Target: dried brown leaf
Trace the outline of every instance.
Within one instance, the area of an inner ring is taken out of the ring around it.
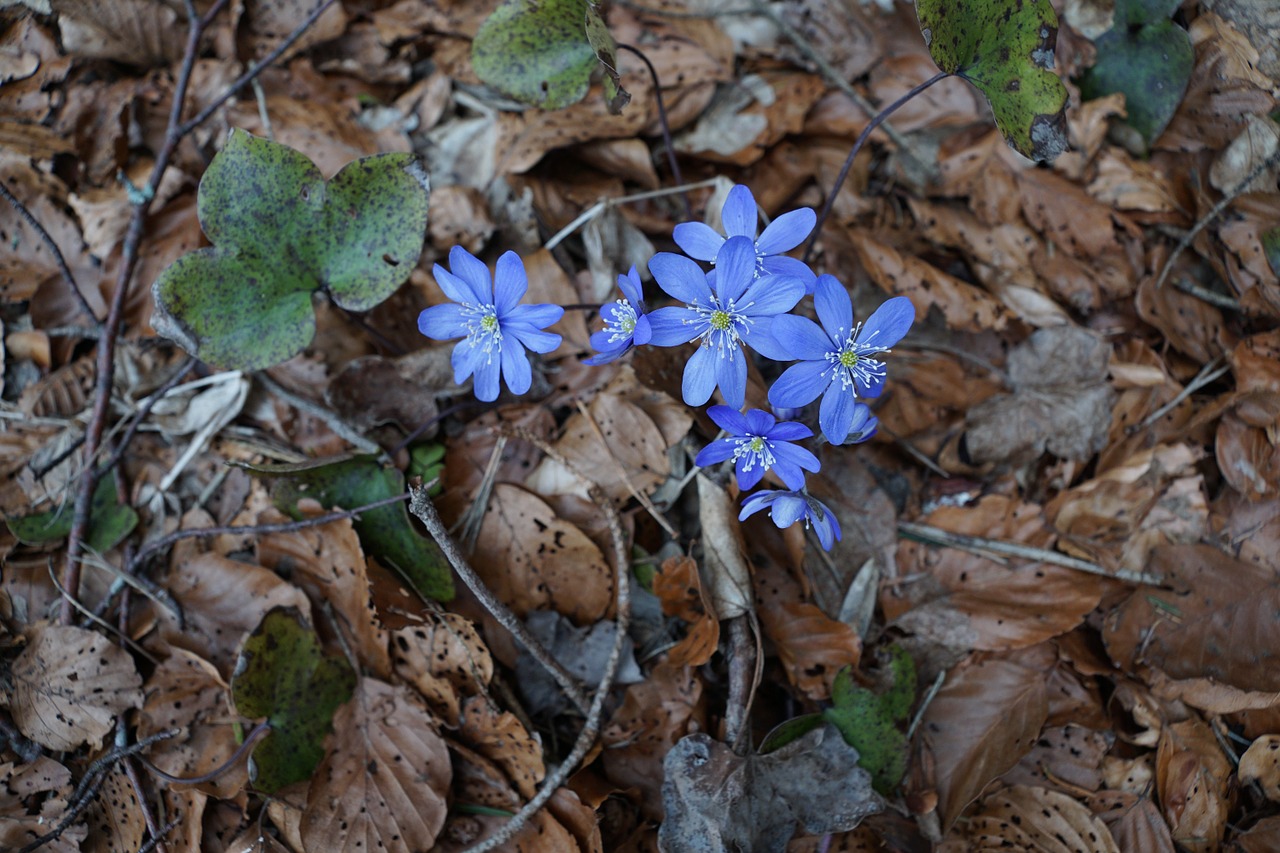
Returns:
[[[450,362],[452,347],[431,346],[402,356],[391,358],[375,355],[361,357],[348,362],[330,381],[325,391],[325,400],[351,424],[361,431],[386,423],[395,423],[407,430],[415,430],[438,414],[434,395],[455,390]],[[436,433],[432,430],[421,435],[430,439]]]
[[[1103,585],[1099,577],[1062,567],[1019,559],[998,559],[952,548],[941,549],[907,540],[899,545],[898,574],[914,581],[881,591],[881,604],[889,624],[955,648],[1010,649],[1030,646],[1073,629],[1101,600]],[[1036,505],[1017,502],[1004,496],[989,495],[969,507],[941,507],[923,519],[926,524],[960,534],[1011,541],[1038,548],[1051,547],[1053,537]]]
[[[1241,782],[1245,784],[1257,783],[1269,800],[1280,801],[1280,735],[1271,734],[1256,739],[1240,758],[1237,772]]]
[[[70,770],[47,757],[41,756],[34,761],[20,766],[12,762],[0,764],[0,849],[17,850],[47,834],[51,826],[56,825],[65,813],[72,790]],[[40,848],[51,853],[77,853],[87,833],[85,823],[75,823],[61,837]]]
[[[661,599],[664,614],[682,619],[689,625],[686,636],[668,651],[668,662],[673,666],[701,666],[709,661],[717,649],[720,634],[719,622],[712,604],[703,589],[696,561],[688,557],[677,556],[666,559],[653,579],[653,592]]]
[[[428,611],[422,615],[424,622],[405,626],[392,633],[392,653],[396,675],[414,686],[432,709],[447,725],[457,726],[461,699],[482,692],[493,678],[494,666],[493,659],[473,623],[461,615],[446,612],[436,613]]]
[[[1088,799],[1087,804],[1107,826],[1120,849],[1124,853],[1177,853],[1168,827],[1151,797],[1124,791],[1103,791]]]
[[[976,853],[1004,850],[1042,851],[1046,853],[1121,853],[1105,824],[1080,803],[1064,794],[1038,787],[1016,786],[988,797],[971,820],[967,831],[971,852]]]
[[[86,811],[85,818],[90,832],[81,847],[82,853],[132,853],[141,847],[146,836],[147,828],[140,803],[122,762],[116,762],[107,771],[101,787]]]
[[[1113,739],[1109,734],[1073,724],[1045,728],[1030,752],[1023,756],[1017,765],[1001,777],[1003,782],[1011,786],[1021,785],[1052,789],[1069,794],[1076,794],[1081,790],[1096,791],[1104,786],[1102,763]]]
[[[598,546],[577,527],[558,517],[546,503],[528,491],[507,483],[498,483],[487,506],[472,561],[477,571],[497,596],[522,617],[534,610],[553,609],[571,618],[578,624],[590,624],[604,617],[612,609],[614,580],[613,572]]]
[[[498,709],[488,697],[475,696],[464,700],[457,736],[478,754],[488,759],[503,775],[520,796],[527,800],[536,793],[538,785],[546,775],[541,743],[533,738],[515,715]]]
[[[1115,234],[1112,208],[1093,199],[1078,185],[1050,171],[1041,169],[1028,169],[1018,173],[1018,186],[1022,197],[1023,214],[1033,227],[1047,240],[1079,257],[1095,258],[1120,247]]]
[[[383,850],[399,853],[430,849],[443,827],[447,811],[446,798],[452,777],[448,748],[436,730],[437,722],[408,688],[362,677],[351,700],[336,711],[326,756],[311,781],[299,834],[306,850],[318,853]]]
[[[50,749],[60,751],[72,750],[86,744],[98,749],[114,722],[117,714],[143,704],[142,681],[129,654],[96,632],[75,627],[43,623],[32,630],[28,644],[11,665],[12,693],[0,698],[10,709],[17,727],[25,736]]]
[[[740,526],[737,519],[738,508],[725,490],[702,473],[696,477],[699,506],[699,516],[704,542],[704,564],[702,569],[705,591],[718,618],[728,620],[753,610],[753,602],[750,569],[744,557],[744,548]]]
[[[1230,849],[1233,853],[1269,853],[1280,848],[1280,817],[1273,816],[1264,818],[1247,831],[1236,837]]]
[[[1199,853],[1217,850],[1223,838],[1231,802],[1230,783],[1233,768],[1207,724],[1193,718],[1166,726],[1159,741],[1156,768],[1157,792],[1175,841],[1187,849]]]
[[[931,753],[936,775],[937,806],[944,831],[950,827],[967,805],[979,796],[986,785],[1016,764],[1038,739],[1048,711],[1044,674],[1007,660],[993,659],[981,663],[962,665],[953,671],[926,710],[922,720],[920,745]]]
[[[181,23],[176,9],[160,0],[109,0],[88,4],[67,0],[49,0],[53,11],[58,14],[63,44],[68,53],[84,58],[110,59],[130,64],[146,66],[170,62],[181,56],[182,41],[171,36]]]

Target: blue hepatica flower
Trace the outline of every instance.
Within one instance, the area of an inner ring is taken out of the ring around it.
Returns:
[[[841,539],[841,530],[833,512],[822,502],[802,491],[766,490],[751,495],[744,502],[739,517],[740,521],[765,508],[769,508],[771,517],[778,529],[785,529],[803,518],[807,526],[812,525],[824,550],[831,550],[835,541]]]
[[[739,345],[740,341],[770,356],[777,349],[769,330],[776,316],[792,309],[804,294],[803,282],[793,276],[776,275],[754,276],[755,250],[748,237],[734,236],[725,241],[716,258],[717,268],[713,275],[706,274],[693,260],[670,253],[658,253],[648,265],[662,290],[686,305],[661,308],[649,315],[653,346],[675,346],[698,338],[700,345],[685,367],[682,395],[687,405],[700,406],[707,402],[718,385],[728,405],[739,410],[745,401],[746,363]]]
[[[625,276],[618,276],[618,284],[624,298],[602,306],[600,313],[605,323],[604,330],[591,334],[590,343],[598,351],[597,355],[584,360],[584,364],[597,365],[613,362],[634,345],[643,345],[650,342],[652,332],[649,320],[646,315],[641,282],[634,264]]]
[[[879,423],[878,418],[873,415],[870,408],[865,404],[858,402],[854,404],[854,411],[849,432],[843,444],[853,444],[865,442],[874,436],[877,432]]]
[[[820,467],[818,459],[808,450],[795,446],[790,442],[812,436],[812,431],[801,424],[789,422],[777,423],[773,415],[758,409],[751,409],[744,415],[727,406],[713,406],[706,411],[713,421],[728,433],[728,437],[714,441],[700,452],[695,461],[698,466],[704,467],[733,458],[740,489],[745,490],[754,487],[768,470],[773,469],[790,489],[801,489],[804,485],[804,469],[815,473]]]
[[[886,376],[885,364],[872,356],[887,351],[907,333],[914,319],[914,307],[906,297],[895,297],[886,301],[863,323],[854,325],[851,301],[842,284],[829,274],[818,277],[814,295],[816,311],[822,327],[807,318],[789,315],[776,318],[771,329],[776,343],[800,361],[787,369],[774,383],[769,392],[770,404],[780,407],[805,406],[822,394],[819,419],[823,433],[832,444],[843,444],[852,432],[865,431],[871,413],[856,408],[856,397],[877,397],[882,391]]]
[[[728,194],[722,208],[722,222],[728,238],[737,236],[749,238],[754,246],[757,275],[777,274],[795,276],[801,280],[807,293],[813,293],[815,274],[801,261],[782,254],[795,248],[808,237],[816,222],[816,215],[811,208],[802,208],[782,214],[770,223],[757,239],[758,216],[756,203],[749,188],[743,185],[735,185]],[[727,238],[700,221],[678,224],[673,231],[673,239],[690,258],[716,263],[718,255]]]
[[[436,264],[434,273],[437,283],[452,302],[427,308],[419,315],[418,324],[421,334],[439,340],[462,338],[451,353],[455,382],[460,384],[474,374],[476,397],[483,401],[495,401],[500,391],[500,374],[514,394],[524,394],[531,388],[532,375],[525,348],[540,353],[550,352],[559,346],[562,336],[543,331],[564,315],[563,307],[549,304],[519,305],[527,290],[527,278],[522,261],[514,252],[506,252],[498,259],[492,282],[486,265],[461,247],[454,247],[449,254],[451,272]]]

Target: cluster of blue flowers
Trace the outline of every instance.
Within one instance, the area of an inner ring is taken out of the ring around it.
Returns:
[[[684,370],[682,394],[687,405],[703,406],[718,388],[726,403],[707,410],[726,435],[710,443],[695,459],[700,467],[734,459],[740,489],[751,489],[772,469],[788,489],[759,491],[744,500],[740,521],[765,508],[780,529],[804,519],[828,551],[842,534],[832,511],[805,491],[805,471],[819,471],[818,458],[792,442],[813,436],[811,429],[755,408],[743,413],[747,370],[742,344],[771,360],[793,362],[771,386],[767,396],[776,413],[805,406],[821,397],[818,422],[827,441],[838,445],[862,442],[874,435],[879,423],[862,399],[881,395],[887,368],[876,356],[889,351],[910,329],[915,309],[904,296],[888,299],[862,323],[855,323],[848,291],[833,275],[815,275],[803,262],[783,255],[802,243],[816,225],[814,212],[806,207],[778,217],[757,236],[757,207],[749,188],[739,185],[730,190],[722,210],[723,236],[701,222],[677,224],[672,237],[686,255],[658,253],[647,264],[658,286],[677,303],[650,311],[635,266],[617,280],[623,297],[602,307],[603,329],[590,337],[597,354],[585,362],[594,365],[615,361],[634,346],[673,346],[697,340],[698,347]],[[559,346],[560,336],[543,330],[564,316],[560,305],[520,305],[528,282],[520,258],[510,251],[499,257],[492,281],[484,264],[459,246],[450,251],[450,271],[435,265],[435,277],[451,302],[423,310],[418,327],[425,336],[442,340],[461,339],[451,355],[456,383],[474,375],[476,397],[487,402],[498,398],[500,374],[514,394],[529,390],[532,377],[525,349],[544,354]],[[812,296],[818,322],[788,313],[806,296]],[[707,272],[697,261],[713,265]]]

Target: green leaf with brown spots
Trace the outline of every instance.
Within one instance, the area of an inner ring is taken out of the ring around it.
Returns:
[[[306,497],[329,509],[336,508],[353,509],[406,493],[404,476],[397,468],[381,465],[372,454],[333,459],[311,460],[302,463],[274,465],[240,465],[256,473],[275,478],[270,492],[277,508],[297,519],[305,517],[297,504]],[[398,572],[408,585],[424,598],[443,602],[453,600],[454,590],[451,567],[436,543],[418,532],[412,524],[404,502],[361,512],[352,523],[363,548],[385,565]]]
[[[601,69],[605,75],[605,92],[611,113],[619,113],[631,97],[621,88],[617,65],[617,47],[592,0],[505,0],[482,25],[471,45],[474,71],[485,83],[522,102],[548,109],[558,109],[580,101],[587,93],[593,73]]]
[[[137,513],[130,506],[119,502],[114,478],[110,476],[99,477],[90,505],[89,528],[86,544],[92,551],[103,552],[110,550],[134,530],[139,520]],[[69,536],[73,519],[73,499],[69,498],[61,507],[25,516],[6,518],[5,524],[16,538],[25,544],[40,545],[59,540]]]
[[[855,684],[849,667],[839,671],[832,687],[832,707],[826,710],[823,716],[840,730],[846,742],[859,752],[859,765],[871,774],[875,790],[886,795],[896,788],[905,773],[908,747],[908,739],[898,726],[907,720],[914,702],[917,682],[914,664],[907,652],[898,645],[888,649],[888,659],[884,674],[889,686],[880,694]]]
[[[422,250],[427,222],[429,191],[426,171],[411,154],[381,154],[351,162],[327,182],[309,158],[287,147],[235,129],[200,181],[196,213],[213,246],[186,254],[164,270],[153,286],[155,329],[206,362],[225,368],[252,370],[275,365],[301,352],[312,340],[316,326],[311,297],[319,290],[348,311],[365,311],[384,301],[407,279]]]
[[[1009,145],[1025,156],[1037,160],[1052,161],[1067,148],[1066,110],[1069,93],[1053,70],[1058,21],[1049,0],[917,0],[916,8],[921,30],[932,58],[942,71],[969,80],[984,94],[990,104],[997,126]]]
[[[275,607],[266,614],[257,628],[244,639],[231,682],[231,692],[237,712],[248,718],[267,720],[271,731],[254,747],[250,762],[250,775],[257,789],[269,794],[297,781],[309,780],[324,756],[324,741],[337,708],[352,697],[357,676],[342,656],[325,656],[315,633],[296,608]]]
[[[1119,92],[1126,95],[1126,123],[1137,131],[1149,146],[1163,131],[1176,111],[1185,93],[1194,65],[1194,50],[1188,33],[1169,19],[1179,6],[1177,0],[1116,0],[1114,27],[1096,40],[1097,62],[1080,79],[1081,95],[1088,100]]]

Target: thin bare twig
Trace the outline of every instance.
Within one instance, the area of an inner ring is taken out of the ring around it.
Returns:
[[[640,58],[648,70],[651,77],[665,149],[672,175],[677,188],[681,189],[681,195],[687,219],[693,220],[693,211],[688,192],[683,190],[684,182],[674,147],[660,82],[656,69],[646,55],[635,46],[620,43],[619,48],[630,52]]]
[[[195,777],[181,777],[172,775],[162,770],[144,756],[139,755],[138,759],[149,772],[171,784],[189,784],[193,785],[211,782],[227,772],[247,756],[255,744],[259,740],[272,730],[269,721],[263,721],[255,726],[245,738],[232,756],[215,769]]]
[[[149,415],[154,406],[171,391],[197,362],[196,356],[188,356],[182,363],[139,407],[133,420],[118,443],[114,452],[103,464],[99,477],[115,467],[126,452],[136,433]]]
[[[101,326],[101,321],[94,312],[80,288],[62,253],[50,234],[28,209],[0,181],[0,197],[6,199],[18,214],[36,233],[50,251],[61,274],[79,308],[91,321],[96,329]]]
[[[1231,370],[1231,365],[1219,366],[1224,357],[1220,354],[1203,367],[1195,377],[1171,400],[1157,409],[1128,431],[1129,435],[1149,427],[1166,415],[1199,389],[1223,376]]]
[[[1185,278],[1177,278],[1173,284],[1176,288],[1214,306],[1237,312],[1242,311],[1242,306],[1237,299],[1205,288]]]
[[[546,241],[543,248],[550,251],[579,228],[602,213],[611,206],[670,195],[690,190],[713,186],[722,179],[718,177],[678,187],[645,191],[613,199],[606,199],[598,202],[590,207]]]
[[[468,849],[465,853],[485,853],[509,842],[545,804],[568,778],[592,746],[598,733],[604,702],[610,691],[621,659],[630,619],[630,562],[627,542],[618,513],[608,498],[595,483],[578,471],[552,447],[540,438],[517,427],[514,431],[521,438],[533,444],[576,476],[586,486],[589,497],[605,516],[615,550],[617,594],[616,599],[616,631],[613,645],[600,682],[596,689],[582,729],[568,757],[545,778],[538,793],[491,837]]]
[[[1053,551],[1013,542],[959,534],[926,525],[900,520],[897,525],[899,533],[905,537],[922,543],[965,550],[981,555],[1000,554],[1059,566],[1087,573],[1137,584],[1164,586],[1164,579],[1148,573],[1119,569],[1113,572],[1095,564]]]

